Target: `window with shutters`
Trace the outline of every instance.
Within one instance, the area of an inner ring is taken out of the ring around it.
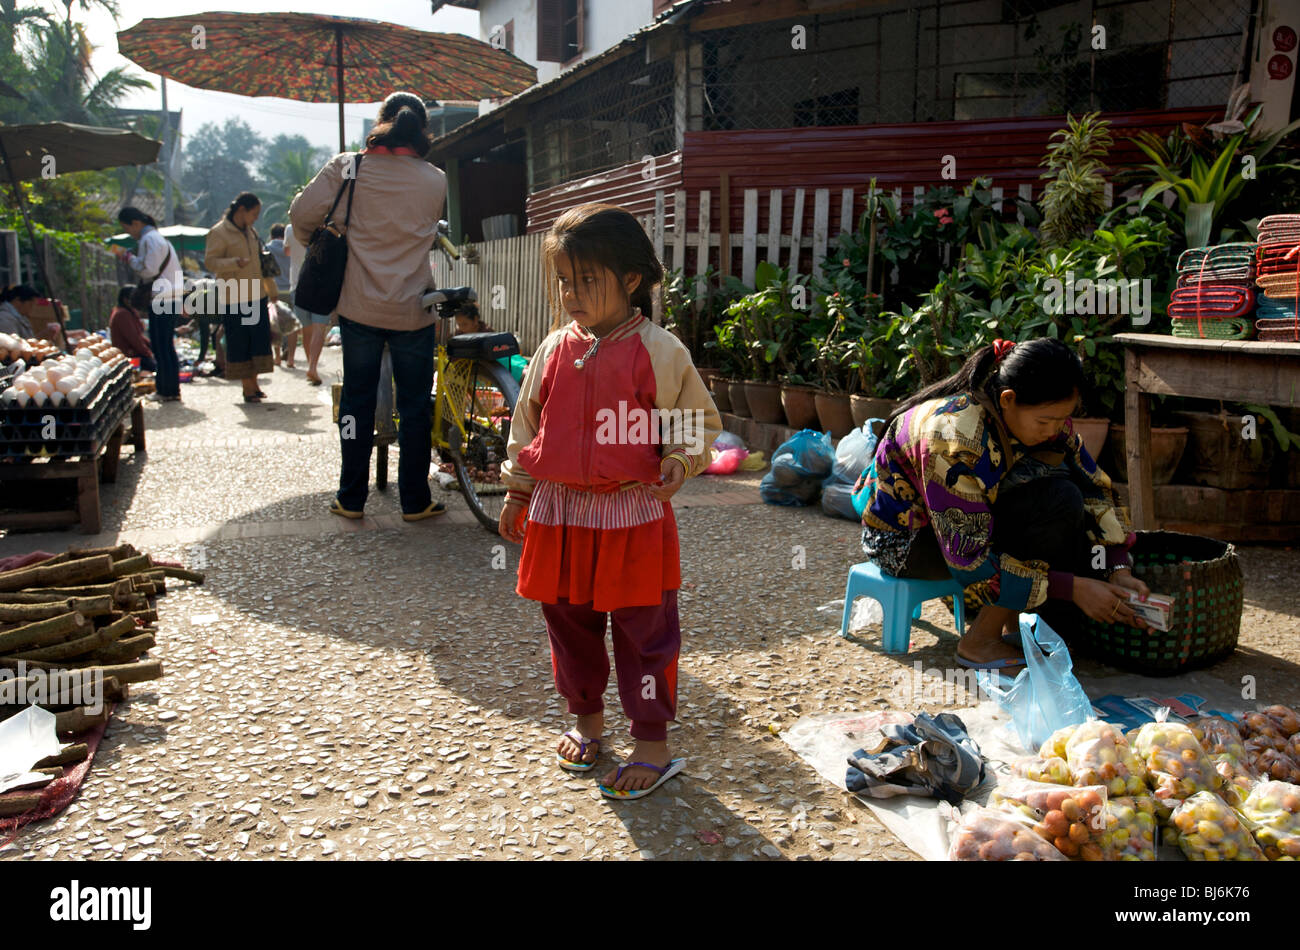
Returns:
[[[538,43],[537,61],[542,62],[555,62],[566,64],[579,58],[583,50],[583,0],[538,0],[538,21],[537,25]]]

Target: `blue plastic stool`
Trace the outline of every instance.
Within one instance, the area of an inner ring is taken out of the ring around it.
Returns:
[[[869,561],[855,565],[849,570],[840,635],[847,638],[850,618],[854,601],[858,596],[868,596],[880,602],[883,613],[883,649],[889,653],[907,653],[909,648],[911,620],[920,618],[922,605],[925,601],[951,595],[954,597],[954,610],[956,627],[959,634],[964,634],[963,588],[955,579],[939,580],[903,579],[884,574],[875,562]]]

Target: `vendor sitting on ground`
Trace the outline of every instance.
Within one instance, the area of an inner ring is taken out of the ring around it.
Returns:
[[[1086,452],[1070,421],[1086,384],[1081,359],[1058,339],[1041,339],[1015,344],[1000,340],[978,351],[958,373],[910,397],[890,417],[874,458],[877,477],[864,517],[863,547],[885,573],[901,578],[955,579],[965,588],[966,630],[957,647],[957,664],[974,669],[1015,669],[1025,662],[1014,637],[1020,611],[1036,612],[1067,639],[1080,620],[1078,610],[1098,621],[1146,626],[1127,604],[1129,591],[1148,594],[1147,586],[1131,575],[1128,551],[1134,539],[1116,507],[1111,481]]]
[[[110,314],[109,324],[111,343],[129,359],[138,357],[140,369],[149,372],[156,372],[156,365],[152,351],[146,338],[142,320],[129,303],[135,288],[131,286],[122,286],[119,291],[117,305]]]
[[[454,314],[456,330],[454,335],[459,335],[472,333],[491,332],[491,328],[481,319],[477,305],[471,302],[465,302]]]

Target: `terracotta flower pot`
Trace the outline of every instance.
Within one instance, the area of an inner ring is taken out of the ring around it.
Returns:
[[[898,404],[893,400],[854,394],[850,398],[851,413],[855,426],[859,428],[872,418],[886,419]]]
[[[715,405],[720,413],[731,413],[732,409],[730,398],[728,381],[720,375],[714,375],[709,381],[709,387],[712,393]]]
[[[816,391],[813,387],[782,385],[780,392],[781,403],[790,427],[800,429],[817,428],[819,422],[815,400]]]
[[[727,382],[731,405],[731,412],[735,415],[747,418],[751,416],[746,394],[744,380],[728,380]]]
[[[1110,427],[1110,421],[1105,418],[1074,418],[1072,422],[1074,431],[1080,435],[1088,453],[1094,461],[1099,461]]]
[[[697,372],[701,378],[707,389],[711,389],[711,380],[715,377],[720,375],[720,371],[713,368],[705,368],[697,367]]]
[[[1186,423],[1189,433],[1186,455],[1188,460],[1187,477],[1192,484],[1230,490],[1268,488],[1275,449],[1274,440],[1264,438],[1249,441],[1242,436],[1243,427],[1240,416],[1223,418],[1217,413],[1187,411],[1176,414],[1178,421]],[[1258,458],[1251,451],[1252,446],[1256,447]]]
[[[1157,428],[1151,427],[1151,443],[1148,449],[1151,456],[1152,486],[1164,485],[1171,482],[1186,447],[1188,432],[1186,427]],[[1122,482],[1127,480],[1127,462],[1125,436],[1125,426],[1112,423],[1108,440],[1110,464],[1106,470],[1113,480]]]
[[[758,422],[767,424],[786,425],[786,419],[780,396],[780,384],[776,382],[766,382],[746,381],[744,385],[747,403],[753,418]]]
[[[820,392],[815,393],[815,403],[821,428],[825,431],[829,431],[834,439],[842,438],[855,428],[850,401],[848,394]]]

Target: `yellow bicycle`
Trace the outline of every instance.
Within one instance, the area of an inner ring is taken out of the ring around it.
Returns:
[[[421,300],[426,309],[436,308],[441,321],[435,355],[435,379],[432,394],[432,443],[441,461],[442,473],[455,475],[456,485],[479,522],[490,532],[497,533],[500,513],[504,505],[505,489],[500,476],[500,465],[505,460],[512,416],[520,389],[508,367],[497,361],[520,353],[514,334],[489,332],[450,336],[448,323],[462,304],[478,299],[474,290],[467,286],[430,291]]]

